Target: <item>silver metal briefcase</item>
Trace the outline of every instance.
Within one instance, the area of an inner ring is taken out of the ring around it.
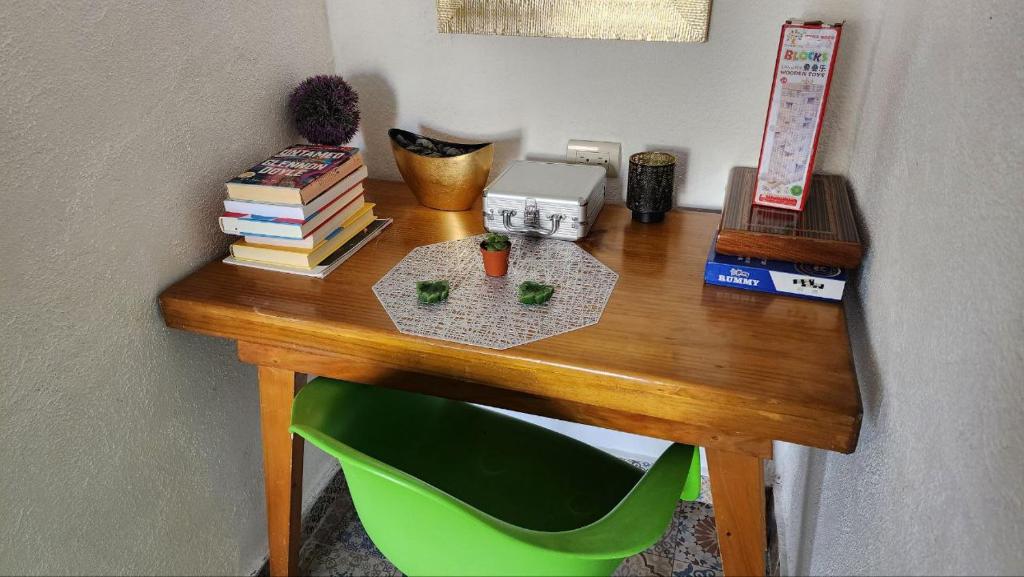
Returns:
[[[485,230],[502,233],[524,233],[574,241],[585,237],[603,206],[606,174],[603,166],[533,161],[517,161],[512,164],[484,190],[483,210]]]

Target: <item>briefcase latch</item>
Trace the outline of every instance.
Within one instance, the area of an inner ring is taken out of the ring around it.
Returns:
[[[541,226],[541,220],[540,212],[535,199],[529,198],[525,200],[524,207],[523,226],[516,226],[512,224],[511,218],[517,214],[517,211],[509,209],[504,209],[500,211],[505,229],[510,232],[514,232],[534,234],[542,236],[549,236],[555,234],[559,228],[561,220],[564,218],[562,214],[551,214],[546,219],[551,223],[549,228],[546,229]]]

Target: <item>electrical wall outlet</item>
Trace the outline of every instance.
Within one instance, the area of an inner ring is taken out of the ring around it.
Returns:
[[[608,177],[616,177],[619,172],[621,157],[621,147],[620,143],[598,141],[570,140],[567,147],[566,159],[569,163],[592,164],[604,166]]]

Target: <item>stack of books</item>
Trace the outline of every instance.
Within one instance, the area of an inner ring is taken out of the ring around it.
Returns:
[[[295,144],[251,168],[226,183],[225,214],[219,219],[222,232],[244,237],[231,245],[231,254],[223,261],[230,264],[323,278],[389,225],[392,220],[375,217],[373,204],[365,201],[363,185],[368,173],[357,148],[337,146]]]
[[[754,205],[752,201],[757,184],[757,174],[755,168],[737,167],[732,170],[718,233],[713,241],[705,267],[705,283],[756,291],[830,301],[841,301],[848,276],[847,270],[859,266],[863,253],[845,180],[837,175],[814,175],[805,207],[802,212]]]

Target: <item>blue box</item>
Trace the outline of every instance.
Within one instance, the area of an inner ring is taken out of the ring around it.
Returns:
[[[715,252],[715,241],[713,240],[705,269],[705,283],[761,292],[830,301],[841,301],[847,279],[847,273],[843,268],[800,264],[728,255]]]

